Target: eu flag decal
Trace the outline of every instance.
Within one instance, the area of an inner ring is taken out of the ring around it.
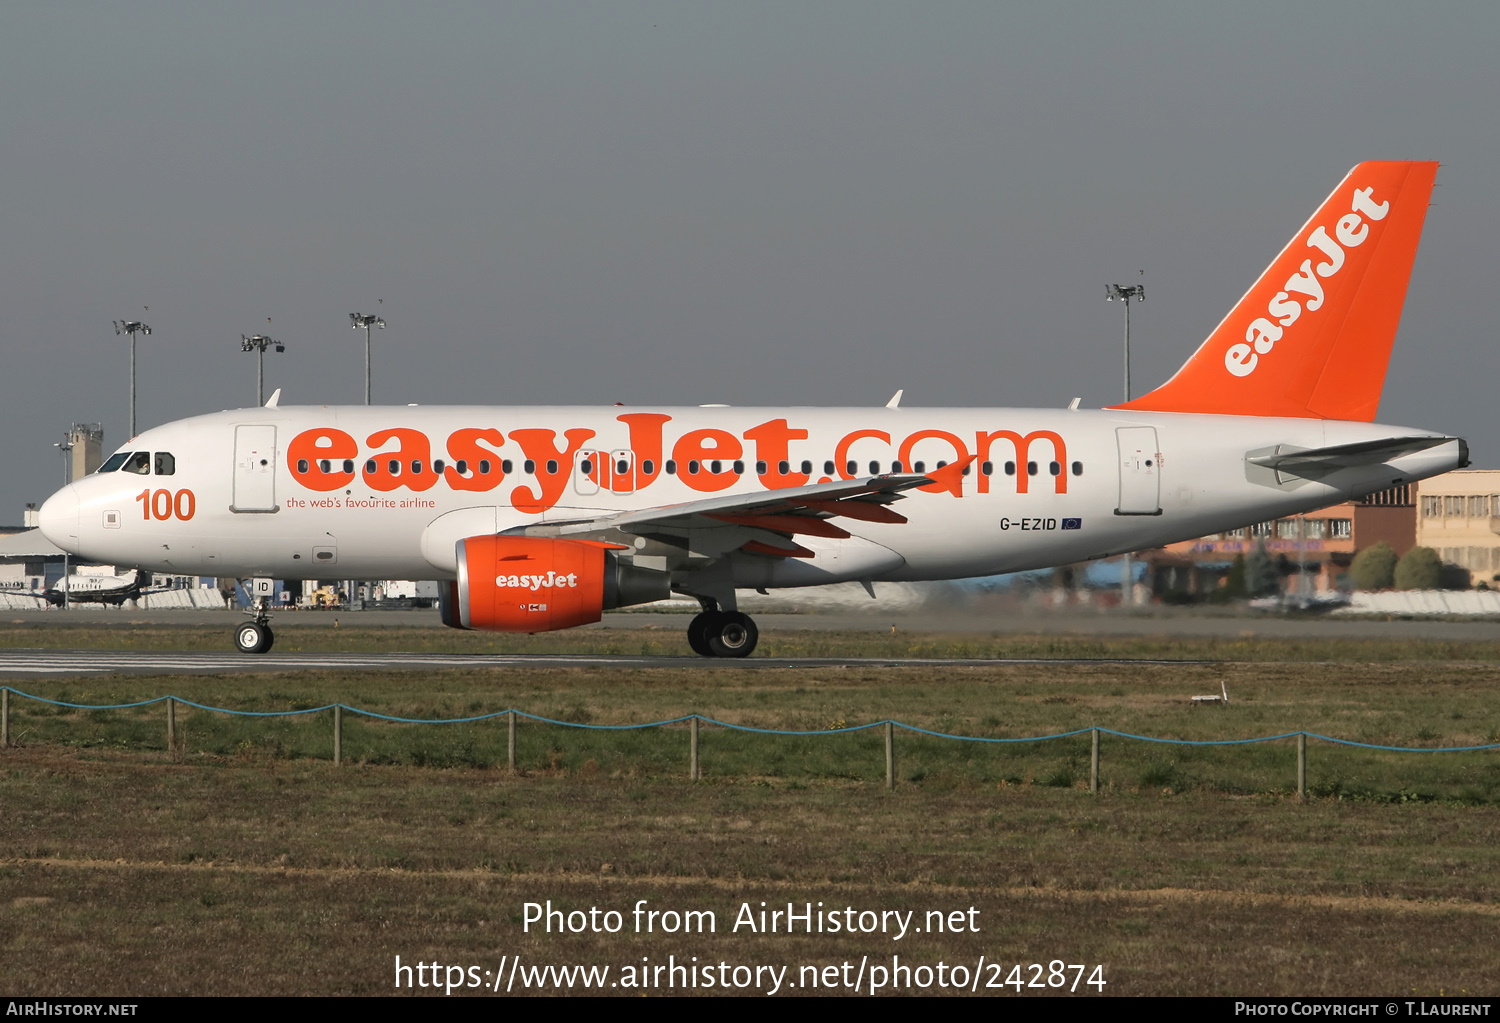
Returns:
[[[1081,518],[1063,518],[1061,521],[1061,530],[1076,530],[1081,529]]]

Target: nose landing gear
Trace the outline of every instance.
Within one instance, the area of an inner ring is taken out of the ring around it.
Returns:
[[[707,657],[747,657],[754,651],[758,640],[758,630],[752,618],[742,613],[721,611],[716,608],[708,608],[694,618],[687,629],[688,643],[695,653]]]
[[[234,641],[237,649],[243,653],[263,654],[269,651],[274,643],[274,634],[270,626],[270,616],[267,608],[266,593],[270,592],[269,580],[265,581],[266,585],[260,585],[261,580],[256,580],[254,605],[244,613],[252,616],[252,620],[241,625],[235,630]]]

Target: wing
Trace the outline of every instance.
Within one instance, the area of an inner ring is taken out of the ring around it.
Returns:
[[[908,519],[890,506],[905,498],[904,492],[921,487],[955,487],[973,456],[925,475],[893,474],[736,495],[576,520],[555,521],[518,527],[507,531],[512,535],[549,536],[605,541],[638,552],[633,560],[664,558],[663,568],[676,569],[696,560],[701,566],[736,550],[771,557],[814,557],[814,552],[795,542],[796,535],[841,539],[852,535],[837,520],[903,525]]]

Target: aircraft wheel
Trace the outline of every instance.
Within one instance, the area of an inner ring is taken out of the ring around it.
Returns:
[[[236,629],[234,637],[237,649],[243,653],[264,653],[268,651],[274,641],[274,637],[269,627],[251,622],[242,625]]]
[[[750,616],[737,612],[722,612],[719,617],[716,628],[709,633],[708,644],[714,655],[720,657],[748,657],[753,651],[758,641],[758,630]]]
[[[717,621],[720,616],[718,612],[706,611],[699,614],[692,619],[687,630],[687,637],[691,649],[700,656],[709,657],[716,656],[709,644],[709,636],[717,629]]]

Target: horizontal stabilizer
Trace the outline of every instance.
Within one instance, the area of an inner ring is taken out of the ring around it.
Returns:
[[[1400,457],[1450,442],[1455,438],[1436,436],[1415,436],[1411,437],[1390,438],[1305,450],[1280,452],[1248,456],[1247,461],[1252,464],[1275,470],[1278,474],[1310,479],[1317,479],[1339,470],[1359,466],[1381,464]]]

